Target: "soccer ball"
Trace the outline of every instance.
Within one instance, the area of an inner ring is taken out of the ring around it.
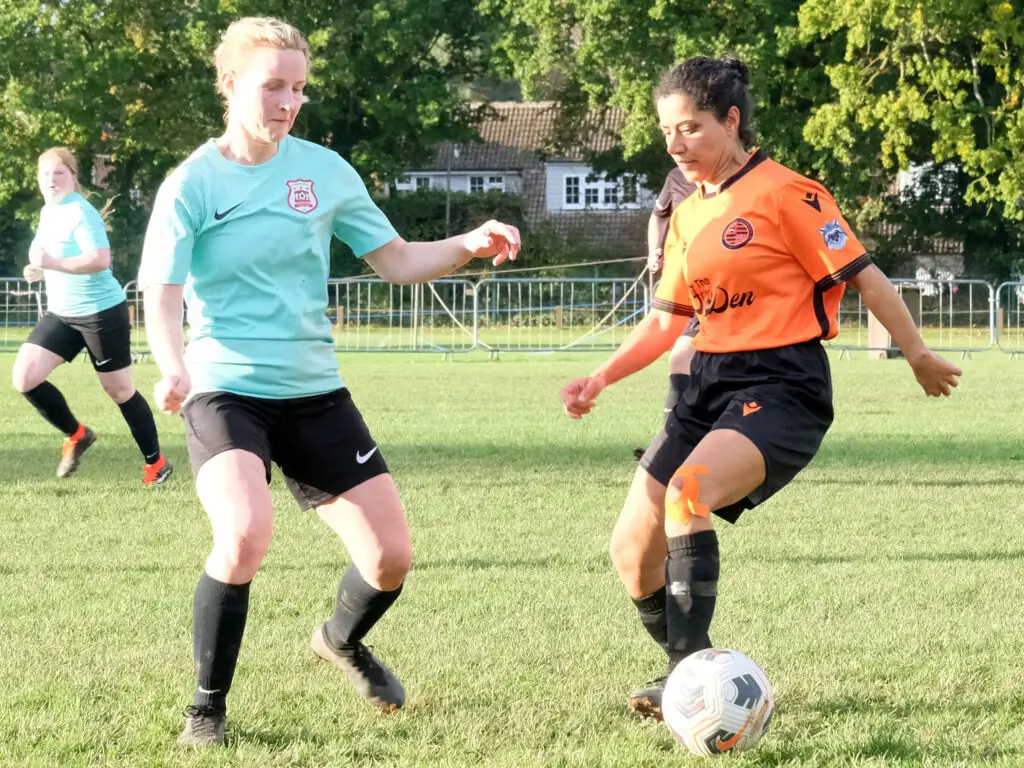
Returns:
[[[678,741],[696,755],[707,756],[733,751],[747,750],[755,747],[769,727],[774,708],[774,692],[765,674],[753,660],[738,651],[723,649],[707,649],[690,655],[676,666],[666,682],[662,705],[664,722]]]

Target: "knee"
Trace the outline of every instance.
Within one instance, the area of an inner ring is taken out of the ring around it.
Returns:
[[[271,527],[261,528],[254,527],[237,533],[228,540],[216,542],[213,556],[218,560],[221,572],[231,577],[232,581],[242,578],[249,580],[256,574],[269,548],[271,537]]]
[[[403,544],[390,546],[382,550],[363,574],[364,578],[374,586],[382,591],[392,591],[400,586],[404,581],[411,568],[412,560],[411,544],[406,542]]]
[[[645,563],[645,553],[633,538],[623,535],[616,531],[612,536],[609,546],[609,553],[615,570],[623,580],[637,579],[643,571]]]
[[[116,404],[122,404],[128,401],[135,393],[135,388],[131,382],[126,383],[120,382],[104,382],[102,385],[105,392]]]
[[[666,489],[665,510],[666,532],[689,533],[712,529],[711,512],[720,508],[726,497],[725,489],[718,484],[703,481],[702,475],[707,475],[707,467],[683,465],[671,479]]]
[[[24,394],[36,388],[41,382],[37,380],[35,372],[30,365],[20,363],[16,361],[12,371],[12,385],[17,392]]]

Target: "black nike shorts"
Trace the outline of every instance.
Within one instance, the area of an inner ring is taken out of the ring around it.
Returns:
[[[87,350],[95,370],[101,373],[115,372],[131,366],[131,328],[127,301],[97,313],[84,316],[62,316],[47,311],[29,334],[27,342],[45,348],[70,363],[83,349]]]
[[[714,512],[717,516],[734,523],[743,512],[765,501],[791,481],[815,456],[833,419],[831,375],[827,356],[820,342],[815,340],[806,343],[757,351],[712,354],[698,351],[694,355],[688,387],[639,463],[656,480],[665,486],[705,435],[716,429],[731,429],[744,435],[756,445],[763,455],[766,467],[766,480],[743,500]]]
[[[321,395],[290,399],[257,398],[220,391],[201,393],[189,398],[181,410],[186,423],[186,442],[194,477],[209,458],[228,450],[241,449],[259,456],[265,467],[268,484],[271,477],[271,462],[276,463],[284,475],[287,486],[303,510],[320,506],[371,478],[390,472],[347,387]]]

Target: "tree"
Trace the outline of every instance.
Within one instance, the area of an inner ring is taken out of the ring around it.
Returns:
[[[147,0],[63,0],[58,4],[35,0],[0,5],[0,126],[0,208],[28,228],[41,204],[34,190],[36,155],[49,146],[63,144],[76,150],[86,183],[95,156],[110,157],[111,168],[102,196],[118,195],[111,236],[116,268],[122,277],[134,272],[146,218],[144,206],[166,174],[199,144],[222,130],[222,106],[214,88],[213,51],[222,32],[232,20],[247,15],[278,15],[307,33],[311,48],[310,103],[303,109],[294,134],[335,148],[372,184],[388,182],[412,162],[425,156],[439,139],[468,139],[474,109],[449,82],[473,80],[487,69],[495,20],[475,12],[475,0],[270,0],[258,3],[241,0],[192,0],[182,3]],[[0,241],[0,254],[14,246]]]
[[[683,57],[737,52],[750,64],[760,144],[776,159],[823,182],[862,229],[891,215],[901,219],[903,236],[919,243],[934,227],[934,206],[941,204],[949,236],[965,240],[965,259],[977,273],[1000,278],[1013,269],[1004,253],[1022,242],[1018,220],[1024,217],[1024,112],[1021,108],[1024,68],[1024,20],[1010,3],[993,0],[747,0],[657,0],[646,10],[626,0],[483,0],[505,17],[509,28],[501,43],[511,70],[523,79],[527,95],[548,94],[564,103],[564,130],[570,134],[584,110],[612,105],[630,114],[624,133],[626,163],[647,169],[659,167],[641,150],[658,144],[650,95],[661,73]],[[901,201],[889,191],[897,170],[930,164],[955,167],[954,183],[943,188],[956,199],[931,200],[918,195]],[[982,240],[967,235],[988,231]]]

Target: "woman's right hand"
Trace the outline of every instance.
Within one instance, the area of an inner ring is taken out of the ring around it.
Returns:
[[[177,414],[191,390],[191,382],[188,373],[184,371],[179,374],[164,376],[154,387],[154,399],[158,408],[166,414],[172,415]]]
[[[44,278],[44,270],[36,265],[28,264],[23,268],[23,276],[26,281],[31,284],[39,281]]]
[[[607,386],[602,376],[598,375],[573,380],[561,390],[561,398],[566,411],[570,417],[578,420],[591,411],[595,405],[595,400],[602,390]]]

